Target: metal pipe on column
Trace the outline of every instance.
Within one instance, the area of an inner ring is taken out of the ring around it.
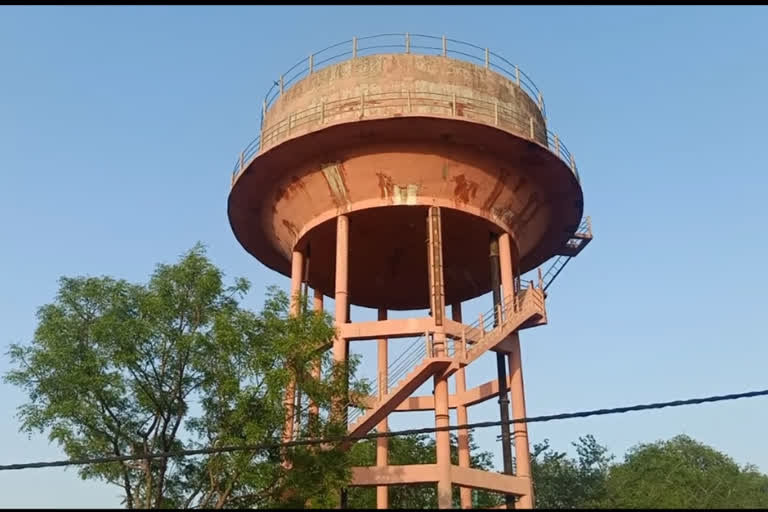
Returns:
[[[513,475],[511,440],[509,424],[509,416],[508,385],[506,373],[506,362],[504,353],[496,352],[500,417],[502,422],[501,429],[503,462],[504,474]],[[499,250],[499,237],[494,233],[490,233],[490,251],[491,285],[494,308],[494,328],[502,323],[501,312],[501,280]],[[514,508],[515,500],[514,495],[505,493],[505,501],[507,508]]]

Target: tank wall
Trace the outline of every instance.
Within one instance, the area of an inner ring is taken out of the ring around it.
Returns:
[[[354,103],[362,94],[371,95],[372,103],[366,107],[366,115],[375,107],[376,95],[396,92],[403,100],[405,92],[410,91],[414,96],[431,94],[449,97],[454,94],[462,98],[492,104],[497,103],[501,107],[524,120],[534,117],[538,141],[546,144],[544,119],[536,103],[518,86],[498,73],[470,63],[440,56],[395,54],[359,57],[320,70],[294,84],[283,93],[268,111],[263,128],[268,129],[285,120],[288,116],[320,105],[350,99],[350,111],[354,112]],[[427,106],[422,103],[413,107],[415,113],[445,114],[444,108]],[[403,104],[398,107],[385,107],[382,112],[371,113],[385,115],[388,110],[404,111]],[[344,113],[336,113],[336,117],[349,117]],[[331,123],[336,119],[331,116],[325,120]]]

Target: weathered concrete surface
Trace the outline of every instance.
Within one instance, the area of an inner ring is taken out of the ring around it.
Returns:
[[[291,251],[296,247],[310,248],[309,283],[331,297],[334,293],[335,217],[347,213],[350,224],[349,302],[373,308],[421,309],[429,306],[426,266],[426,206],[443,206],[445,299],[451,303],[469,299],[490,290],[487,249],[488,231],[509,232],[523,273],[550,258],[577,226],[582,214],[582,191],[567,165],[538,144],[492,125],[423,112],[416,117],[381,116],[373,120],[350,116],[348,120],[291,137],[264,151],[235,181],[229,200],[229,220],[240,243],[267,266],[289,276]],[[274,119],[319,99],[358,94],[361,88],[393,90],[415,82],[449,93],[453,90],[494,101],[493,93],[508,106],[543,121],[534,102],[513,83],[482,68],[443,57],[395,55],[362,58],[325,69],[309,77],[287,91],[268,113],[265,127]]]

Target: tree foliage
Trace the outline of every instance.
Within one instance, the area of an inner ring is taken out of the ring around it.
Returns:
[[[348,384],[331,362],[327,349],[335,335],[330,316],[307,311],[305,300],[297,317],[289,316],[289,297],[275,289],[269,289],[263,311],[257,314],[240,307],[239,301],[250,288],[245,278],[225,286],[222,272],[207,259],[204,248],[199,244],[173,265],[159,264],[146,285],[105,277],[61,278],[55,301],[40,308],[34,339],[27,345],[12,345],[9,353],[14,367],[4,378],[25,390],[29,400],[18,409],[22,431],[44,432],[72,458],[167,452],[204,447],[280,442],[285,412],[282,398],[289,380],[296,378],[301,395],[297,427],[299,435],[340,435],[347,426],[331,420],[328,413],[331,403],[346,396],[347,385],[354,394],[367,392],[366,383],[354,379]],[[334,506],[339,488],[349,477],[348,453],[305,447],[290,449],[285,455],[294,472],[285,470],[278,450],[256,450],[197,457],[175,457],[80,466],[79,473],[83,479],[99,479],[121,487],[127,508],[253,507],[318,505]],[[310,399],[320,407],[319,417],[307,415]],[[311,369],[316,363],[323,368],[322,378],[313,379]],[[352,359],[349,368],[353,373],[357,361]]]
[[[730,457],[686,436],[678,436],[669,440],[637,445],[628,451],[623,462],[614,464],[605,447],[598,444],[592,436],[585,436],[575,443],[577,458],[568,458],[566,454],[553,451],[546,442],[534,446],[532,468],[534,479],[536,506],[542,508],[768,508],[768,477],[751,466],[740,467]]]
[[[612,468],[606,481],[607,495],[603,504],[608,507],[630,508],[768,508],[768,476],[760,473],[752,466],[741,467],[728,456],[686,436],[681,435],[666,441],[639,445],[629,450],[623,463]]]

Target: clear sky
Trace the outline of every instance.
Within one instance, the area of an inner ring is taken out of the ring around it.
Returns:
[[[527,412],[536,415],[768,388],[765,320],[768,273],[765,269],[768,174],[764,122],[768,119],[767,12],[766,7],[254,7],[2,7],[0,16],[0,344],[29,341],[36,324],[35,309],[53,299],[60,275],[104,274],[144,281],[158,262],[171,262],[200,239],[209,245],[209,255],[230,277],[246,276],[255,284],[246,305],[259,309],[267,284],[289,285],[287,279],[266,269],[242,249],[231,232],[226,213],[231,168],[241,148],[257,134],[262,95],[282,72],[309,53],[354,36],[406,31],[447,36],[489,47],[522,67],[545,94],[550,128],[558,132],[578,161],[585,193],[585,213],[591,215],[596,239],[556,280],[548,302],[549,325],[522,333]],[[764,441],[768,399],[757,399],[530,426],[532,442],[547,438],[561,451],[580,435],[591,433],[619,456],[632,445],[686,433],[768,473],[768,446]],[[0,473],[0,507],[118,506],[118,489],[78,479],[75,470],[45,469]],[[58,459],[64,454],[44,437],[18,434],[14,411],[24,398],[18,390],[0,383],[0,463]],[[496,367],[492,355],[469,368],[469,386],[491,379]],[[498,419],[496,400],[470,409],[470,421]],[[500,446],[494,429],[477,431],[482,448],[493,450],[500,467]],[[394,428],[434,424],[429,413],[394,418]],[[1,356],[0,373],[8,370],[8,358]]]

